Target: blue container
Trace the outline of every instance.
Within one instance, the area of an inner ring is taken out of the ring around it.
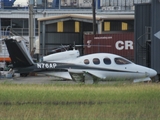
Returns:
[[[59,6],[59,0],[53,0],[52,7],[54,8],[58,8]]]
[[[12,7],[15,1],[16,0],[0,0],[3,1],[4,7]]]
[[[97,4],[99,10],[101,8],[100,5],[100,0],[96,0],[99,2],[97,2],[98,6]]]

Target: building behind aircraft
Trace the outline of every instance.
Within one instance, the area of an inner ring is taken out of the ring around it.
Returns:
[[[152,0],[96,0],[96,5],[98,9],[109,10],[122,10],[129,9],[134,10],[134,4],[141,3],[148,3]],[[73,9],[78,8],[83,8],[81,9],[87,8],[91,8],[92,6],[92,0],[61,0],[61,3],[60,0],[42,0],[43,6],[38,6],[38,8],[57,8],[61,7],[66,9],[75,8]],[[13,7],[11,6],[17,7],[21,7],[28,6],[28,2],[26,1],[25,5],[24,2],[18,2],[15,0],[1,0],[0,3],[1,8],[5,8],[5,9]]]

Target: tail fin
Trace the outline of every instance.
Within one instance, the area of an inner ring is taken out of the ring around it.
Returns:
[[[13,64],[13,68],[17,68],[26,67],[32,66],[34,63],[30,55],[27,50],[26,46],[25,46],[23,41],[19,41],[12,39],[6,39],[4,40],[10,56],[12,64]]]

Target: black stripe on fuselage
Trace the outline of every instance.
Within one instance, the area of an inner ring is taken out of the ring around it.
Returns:
[[[45,67],[45,65],[42,66],[44,67],[38,68],[36,66],[36,69],[44,69],[48,71],[52,71],[53,69],[53,71],[58,70],[65,70],[65,71],[69,69],[78,69],[76,70],[80,69],[84,69],[84,71],[87,70],[97,70],[102,71],[117,72],[123,72],[134,73],[138,73],[135,71],[131,71],[123,70],[113,69],[107,68],[103,68],[95,66],[81,65],[74,64],[70,63],[50,63],[47,62],[43,63],[39,63],[41,64],[54,64],[55,66],[55,68],[51,68],[53,67],[49,68]]]

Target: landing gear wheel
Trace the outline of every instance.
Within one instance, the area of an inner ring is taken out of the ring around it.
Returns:
[[[22,77],[26,77],[30,74],[28,73],[20,73],[20,76]]]

